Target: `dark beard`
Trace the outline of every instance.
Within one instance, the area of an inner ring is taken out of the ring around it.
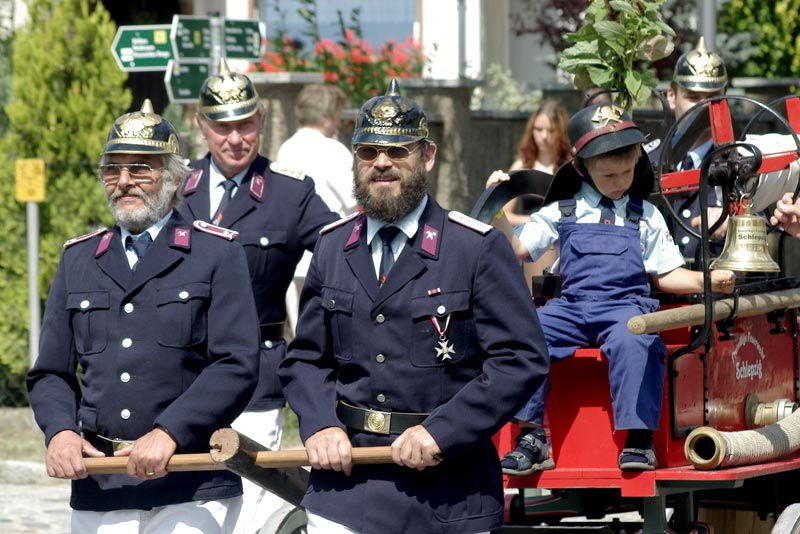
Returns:
[[[383,196],[372,196],[369,191],[369,181],[360,181],[357,175],[354,181],[353,194],[365,214],[374,219],[385,222],[395,222],[415,209],[426,195],[426,174],[423,161],[414,169],[409,181],[401,184],[401,190],[398,197]]]

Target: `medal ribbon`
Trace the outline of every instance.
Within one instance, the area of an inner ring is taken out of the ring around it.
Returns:
[[[449,313],[446,319],[444,328],[442,329],[434,315],[430,316],[432,322],[435,328],[441,339],[445,339],[445,335],[449,327],[452,313]]]

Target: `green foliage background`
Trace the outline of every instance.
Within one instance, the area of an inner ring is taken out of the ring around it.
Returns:
[[[727,0],[719,10],[718,31],[738,37],[735,48],[730,45],[727,51],[730,55],[746,58],[746,61],[729,61],[729,55],[725,56],[729,74],[733,76],[760,77],[800,77],[800,0]]]
[[[0,153],[6,155],[0,162],[0,231],[4,237],[0,244],[0,312],[0,369],[6,369],[0,380],[24,388],[22,378],[28,366],[27,257],[25,206],[14,198],[14,161],[19,158],[43,158],[46,166],[46,201],[40,204],[40,267],[39,286],[43,304],[59,260],[63,241],[110,223],[110,215],[102,190],[95,177],[95,169],[109,129],[115,118],[126,111],[131,101],[130,92],[123,87],[128,75],[118,68],[109,50],[116,28],[101,2],[86,0],[27,0],[29,21],[14,34],[12,96],[5,108],[9,123],[8,131],[0,141]],[[0,386],[0,395],[9,393]],[[0,404],[10,401],[0,398]]]

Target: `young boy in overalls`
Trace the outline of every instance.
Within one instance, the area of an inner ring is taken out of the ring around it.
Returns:
[[[557,170],[542,209],[531,215],[531,221],[513,229],[500,211],[493,224],[507,235],[518,258],[533,261],[555,244],[561,255],[555,267],[562,279],[562,294],[537,310],[552,361],[568,358],[579,347],[599,346],[609,363],[609,377],[615,429],[628,431],[619,463],[621,470],[651,470],[657,468],[652,438],[659,422],[665,366],[666,347],[657,334],[635,335],[628,332],[627,321],[634,316],[658,310],[659,302],[650,297],[650,284],[666,293],[690,293],[703,291],[703,274],[685,269],[683,256],[671,238],[662,215],[645,199],[653,189],[654,174],[643,148],[644,136],[626,112],[616,104],[602,103],[583,108],[569,120],[567,131],[575,158]],[[522,428],[515,448],[501,460],[504,473],[518,476],[554,467],[543,425],[549,381],[545,381],[516,417]],[[712,290],[731,293],[736,279],[731,271],[711,271]],[[508,178],[495,172],[487,182],[487,187]]]

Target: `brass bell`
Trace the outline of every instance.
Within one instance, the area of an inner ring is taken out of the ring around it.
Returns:
[[[774,272],[780,272],[780,266],[770,257],[767,244],[766,223],[764,219],[750,214],[750,208],[747,204],[742,215],[731,216],[729,220],[725,244],[722,253],[710,265],[710,269],[723,269],[735,271]]]

